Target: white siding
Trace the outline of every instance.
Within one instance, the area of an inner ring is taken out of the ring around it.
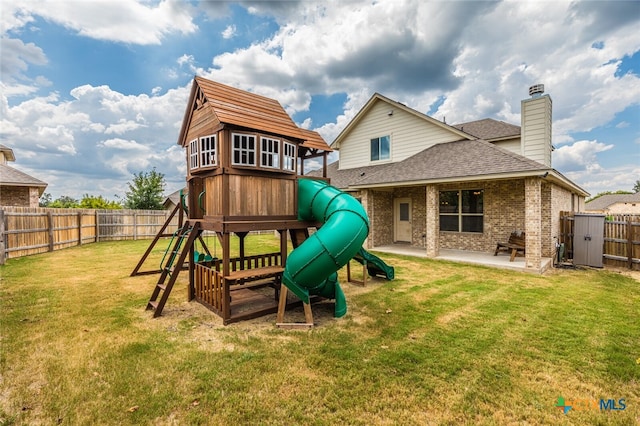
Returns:
[[[449,142],[462,139],[459,135],[430,123],[426,120],[379,100],[378,100],[350,132],[340,145],[340,169],[347,169],[384,163],[382,162],[370,162],[370,140],[374,138],[389,135],[391,139],[391,162],[399,162],[425,149],[438,143]],[[393,109],[393,115],[388,114]]]
[[[491,142],[495,145],[504,149],[506,149],[519,155],[523,155],[522,152],[522,147],[520,138],[516,138],[512,139],[504,140],[493,142]]]
[[[551,142],[552,134],[551,123],[552,103],[551,99],[547,94],[537,98],[526,99],[521,102],[521,124],[522,146],[522,155],[536,161],[551,167]]]

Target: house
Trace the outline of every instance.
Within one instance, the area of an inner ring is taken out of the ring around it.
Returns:
[[[6,164],[10,161],[15,161],[15,157],[12,149],[4,145],[0,144],[0,205],[7,206],[32,207],[39,207],[39,199],[48,184]]]
[[[332,184],[361,200],[371,220],[371,231],[365,246],[372,248],[394,244],[404,244],[425,249],[427,257],[437,257],[441,249],[493,252],[497,241],[506,241],[512,231],[526,232],[525,264],[527,269],[541,272],[545,265],[544,258],[553,257],[554,238],[559,232],[559,216],[561,211],[582,211],[588,193],[551,167],[552,137],[552,101],[540,84],[530,88],[531,98],[522,101],[521,127],[488,118],[454,126],[435,119],[376,92],[338,136],[330,147],[340,151],[340,161],[328,165],[326,174]]]
[[[182,194],[186,194],[187,188],[185,187],[174,192],[168,195],[165,199],[163,203],[163,208],[166,210],[173,210],[176,206],[180,204]]]
[[[586,211],[595,213],[614,214],[640,214],[640,191],[639,193],[629,194],[607,194],[586,202],[585,209]]]

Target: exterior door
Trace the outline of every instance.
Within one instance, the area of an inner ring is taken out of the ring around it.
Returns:
[[[411,199],[409,198],[399,198],[394,200],[394,238],[395,242],[412,242]]]

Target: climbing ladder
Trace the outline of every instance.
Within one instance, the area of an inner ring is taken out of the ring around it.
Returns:
[[[202,230],[198,221],[192,224],[187,220],[183,225],[174,235],[171,240],[170,247],[165,254],[162,261],[162,271],[147,306],[146,310],[154,310],[154,318],[160,316],[167,300],[189,253],[196,239],[200,237]]]

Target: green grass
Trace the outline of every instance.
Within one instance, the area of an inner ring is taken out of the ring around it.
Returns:
[[[158,276],[128,277],[149,241],[92,244],[47,254],[9,260],[0,271],[0,424],[340,424],[638,424],[640,420],[640,283],[627,275],[605,271],[555,271],[544,276],[400,256],[380,255],[396,269],[396,281],[373,279],[365,289],[344,282],[344,271],[340,271],[349,306],[348,316],[335,321],[331,302],[313,306],[316,327],[310,331],[276,330],[274,315],[223,327],[218,317],[197,303],[186,303],[186,273],[180,277],[161,318],[155,319],[144,309]],[[571,410],[566,416],[554,407],[559,396],[569,399],[626,399],[625,411]],[[278,250],[278,240],[270,235],[248,237],[246,250],[251,254]],[[157,247],[146,266],[157,269],[164,247]],[[286,312],[290,319],[302,317],[302,311]]]

